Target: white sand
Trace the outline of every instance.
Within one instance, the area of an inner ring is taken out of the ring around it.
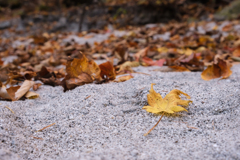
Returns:
[[[135,74],[133,79],[122,83],[94,84],[88,84],[64,93],[62,87],[57,87],[43,86],[36,92],[40,94],[39,99],[12,102],[0,101],[0,159],[83,159],[104,159],[108,160],[115,159],[183,159],[187,160],[198,159],[240,159],[240,82],[240,64],[232,67],[233,73],[227,80],[217,80],[205,81],[201,79],[200,72],[168,73],[150,71],[157,67],[141,67],[135,68],[135,70],[151,74],[151,76]],[[188,108],[188,112],[179,113],[175,116],[164,117],[157,127],[146,137],[143,136],[160,118],[140,109],[147,104],[147,96],[151,83],[157,83],[153,88],[163,96],[174,88],[182,90],[191,96],[193,102]],[[53,123],[57,123],[41,132],[34,132]],[[14,114],[4,106],[10,107],[15,113]],[[38,137],[43,139],[36,139]]]

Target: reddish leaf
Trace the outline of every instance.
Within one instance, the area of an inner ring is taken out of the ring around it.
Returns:
[[[101,77],[105,80],[114,80],[116,77],[116,75],[114,67],[112,63],[108,61],[107,62],[100,64],[99,67],[101,70],[101,74],[100,72]]]
[[[145,57],[147,55],[149,48],[150,47],[147,47],[143,49],[138,52],[134,55],[136,61],[139,61],[140,56],[141,57]]]
[[[166,60],[164,59],[160,59],[155,61],[147,57],[143,57],[141,60],[145,63],[150,66],[163,66],[163,64],[164,64]]]

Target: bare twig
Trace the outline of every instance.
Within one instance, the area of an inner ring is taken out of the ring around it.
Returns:
[[[165,113],[163,113],[158,122],[145,134],[143,135],[146,136],[158,125],[162,118],[164,114]]]
[[[41,129],[36,131],[37,132],[43,131],[45,129],[54,125],[56,124],[54,123],[52,124],[51,124]]]
[[[10,110],[13,114],[15,114],[13,110],[7,106],[5,106],[6,108]]]
[[[86,97],[85,100],[91,97],[91,95],[90,95]]]

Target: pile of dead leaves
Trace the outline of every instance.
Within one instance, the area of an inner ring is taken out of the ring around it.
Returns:
[[[33,86],[35,90],[39,88],[41,84],[56,86],[63,86],[64,91],[70,90],[82,85],[89,83],[95,83],[99,84],[111,82],[122,82],[133,78],[133,74],[137,73],[133,68],[139,66],[167,66],[168,68],[164,68],[156,69],[163,72],[168,71],[181,72],[186,71],[190,71],[194,72],[198,71],[202,72],[201,77],[205,80],[210,80],[216,78],[228,78],[232,73],[231,66],[240,61],[240,38],[238,29],[240,25],[238,21],[230,21],[226,22],[211,22],[171,23],[163,25],[157,25],[138,27],[129,27],[125,29],[123,36],[119,37],[108,33],[112,30],[98,30],[78,33],[77,35],[70,34],[53,34],[45,33],[28,37],[10,38],[0,38],[0,74],[1,88],[0,98],[10,100],[19,100],[14,95],[18,90],[13,88],[25,83],[25,81],[34,81],[37,85]],[[69,36],[88,40],[99,34],[109,34],[110,36],[101,42],[96,42],[91,45],[86,42],[85,44],[77,43],[77,40],[65,41]],[[106,61],[99,65],[95,62],[101,60]],[[27,94],[25,92],[22,97]]]

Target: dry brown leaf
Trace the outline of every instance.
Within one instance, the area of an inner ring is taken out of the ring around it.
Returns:
[[[182,66],[169,66],[169,69],[170,67],[173,71],[178,72],[190,72],[190,70]]]
[[[204,69],[204,65],[203,62],[199,61],[197,54],[192,53],[189,57],[188,55],[187,57],[180,60],[179,60],[181,65],[182,65],[186,68],[192,71],[202,71]]]
[[[140,57],[145,57],[148,53],[149,47],[147,47],[134,54],[135,60],[138,61],[139,61]]]
[[[117,71],[117,75],[128,73],[133,73],[134,71],[133,72],[132,67],[137,67],[141,64],[139,62],[135,61],[132,62],[128,61],[124,63],[123,64],[116,67],[118,70]]]
[[[43,84],[39,83],[35,83],[33,86],[33,90],[35,91],[39,89],[39,87]]]
[[[15,94],[15,100],[18,100],[29,91],[29,90],[35,83],[35,82],[27,80],[25,80],[21,86],[17,91]]]
[[[118,78],[113,81],[115,82],[123,82],[133,78],[133,76],[131,75],[126,75],[128,76],[124,76],[118,77]]]
[[[101,74],[100,76],[101,71],[98,65],[92,60],[88,60],[85,55],[81,54],[80,53],[79,59],[76,58],[72,59],[68,59],[66,67],[66,70],[67,74],[63,81],[62,80],[61,84],[64,88],[64,92],[68,90],[73,89],[78,86],[83,85],[87,83],[91,83],[94,81],[100,81],[101,79]]]
[[[11,97],[7,91],[7,89],[2,83],[0,90],[0,97],[7,100],[11,100],[14,98],[12,97]]]
[[[225,61],[221,59],[217,59],[217,64],[213,64],[207,67],[207,69],[206,69],[202,72],[201,76],[203,80],[208,80],[206,81],[213,79],[222,77],[222,79],[225,79],[229,77],[232,73],[233,72],[229,69],[233,66],[231,64],[226,61]]]
[[[108,61],[107,62],[100,64],[99,67],[101,70],[100,76],[101,74],[102,79],[107,80],[114,80],[116,77],[116,75],[114,67],[112,63]]]
[[[84,73],[82,73],[76,78],[69,78],[65,79],[65,86],[63,86],[65,90],[70,90],[76,88],[78,86],[80,86],[88,83],[92,83],[93,81],[92,77],[88,74]]]
[[[77,78],[80,74],[84,72],[84,73],[88,74],[95,80],[100,80],[100,73],[101,71],[98,65],[92,60],[88,60],[85,55],[81,54],[79,59],[74,58],[73,60],[68,60],[66,67],[66,71],[68,75],[68,77],[73,78]]]
[[[236,57],[240,57],[240,47],[239,47],[233,51],[233,56]]]
[[[113,52],[117,59],[118,57],[119,61],[118,64],[121,64],[126,61],[128,57],[127,49],[128,48],[123,45],[123,44],[119,44],[113,51]]]
[[[26,98],[31,99],[35,99],[39,97],[39,94],[38,94],[34,92],[28,91],[25,95]]]

